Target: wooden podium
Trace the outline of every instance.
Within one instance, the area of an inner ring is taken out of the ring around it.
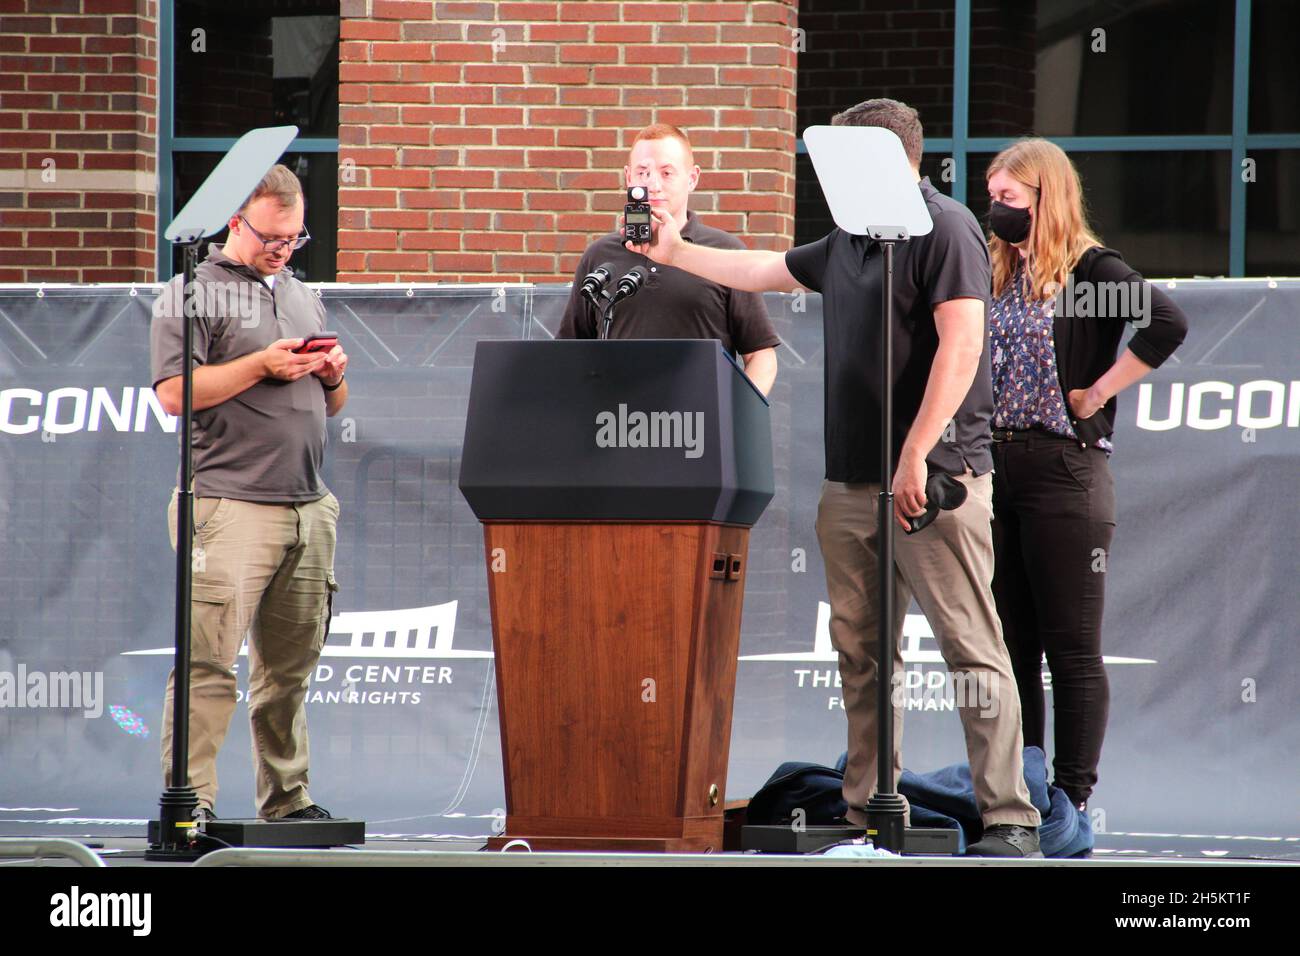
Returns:
[[[719,851],[749,531],[774,494],[768,403],[715,340],[566,341],[480,342],[477,346],[460,479],[461,491],[484,526],[506,793],[506,828],[489,847],[524,838],[536,850]]]

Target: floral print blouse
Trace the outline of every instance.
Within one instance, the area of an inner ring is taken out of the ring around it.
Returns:
[[[990,316],[991,367],[995,408],[992,426],[996,429],[1026,429],[1036,425],[1050,432],[1074,439],[1078,437],[1072,426],[1058,378],[1053,326],[1054,301],[1039,302],[1027,300],[1022,291],[1023,261],[1002,295],[992,301]],[[1101,439],[1096,444],[1109,454],[1114,448],[1109,440]]]

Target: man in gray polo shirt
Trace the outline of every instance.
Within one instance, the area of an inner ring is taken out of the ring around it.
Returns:
[[[193,353],[194,555],[190,679],[189,784],[197,791],[199,819],[211,819],[217,790],[216,759],[238,700],[235,667],[241,645],[248,634],[249,706],[258,813],[264,818],[320,819],[330,816],[309,797],[305,695],[327,633],[335,584],[333,567],[339,504],[319,476],[326,442],[325,417],[337,414],[347,400],[346,355],[338,344],[326,352],[294,353],[308,335],[325,331],[321,301],[285,268],[292,251],[305,243],[303,194],[296,175],[279,165],[269,172],[231,221],[226,244],[212,247],[197,271]],[[170,414],[180,414],[183,324],[181,277],[176,277],[160,297],[151,328],[152,379],[161,403]],[[174,672],[167,681],[162,741],[164,781],[170,787]],[[174,491],[168,513],[173,548],[177,537],[177,497]]]

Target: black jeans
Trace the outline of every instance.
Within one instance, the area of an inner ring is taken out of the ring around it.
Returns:
[[[1045,749],[1045,701],[1040,662],[1046,654],[1054,700],[1055,782],[1077,806],[1087,800],[1094,789],[1108,714],[1109,690],[1100,648],[1107,559],[1115,525],[1114,487],[1106,451],[1033,428],[994,443],[993,532],[995,563],[993,590],[1021,699],[1024,744]]]

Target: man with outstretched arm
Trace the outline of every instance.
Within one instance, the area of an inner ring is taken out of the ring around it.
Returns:
[[[933,231],[896,247],[893,294],[893,358],[894,516],[901,528],[924,511],[926,479],[931,472],[949,473],[967,487],[967,501],[914,535],[895,535],[895,651],[890,689],[901,688],[901,633],[906,608],[914,595],[932,627],[951,675],[963,675],[958,687],[977,688],[979,700],[957,698],[984,834],[967,852],[987,856],[1041,856],[1037,831],[1040,820],[1023,778],[1019,700],[992,595],[990,423],[993,407],[985,324],[991,276],[986,244],[974,215],[919,176],[923,132],[916,110],[892,100],[875,98],[835,116],[831,124],[886,127],[900,137],[935,226]],[[806,289],[822,293],[825,335],[826,471],[816,526],[825,564],[831,610],[830,636],[838,652],[848,725],[848,759],[843,790],[851,823],[866,823],[862,809],[876,788],[878,651],[877,632],[877,501],[881,486],[880,433],[882,384],[879,363],[883,256],[875,241],[834,229],[822,239],[786,252],[713,249],[682,242],[675,221],[654,209],[655,230],[651,243],[634,248],[653,259],[730,287],[755,292]],[[901,774],[902,707],[894,707],[894,785]]]

